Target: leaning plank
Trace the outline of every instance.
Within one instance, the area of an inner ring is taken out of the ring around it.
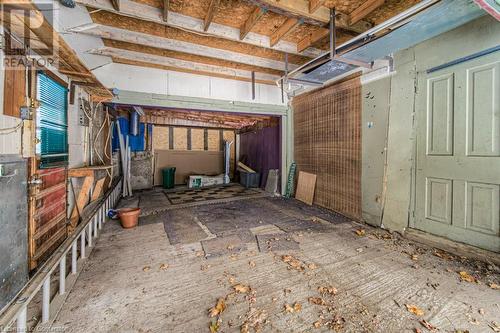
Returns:
[[[317,175],[308,173],[301,171],[299,173],[296,193],[295,198],[307,204],[312,205],[313,202]]]
[[[250,173],[256,173],[256,171],[252,169],[243,163],[242,162],[238,162],[238,167]]]
[[[71,219],[71,225],[72,227],[76,227],[77,221],[78,216],[79,218],[79,212],[82,212],[84,207],[88,203],[89,199],[89,193],[94,181],[94,179],[93,175],[85,177],[85,179],[81,189],[78,195],[78,197],[72,212]]]
[[[93,194],[92,192],[91,202],[98,199],[100,196],[102,192],[104,183],[106,179],[106,177],[103,177],[97,181],[94,187]]]

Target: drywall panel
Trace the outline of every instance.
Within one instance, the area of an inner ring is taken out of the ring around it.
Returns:
[[[114,63],[112,63],[98,68],[93,71],[97,78],[107,87],[136,92],[189,97],[208,98],[226,100],[230,103],[236,102],[250,102],[263,104],[282,105],[287,105],[281,102],[281,91],[276,85],[256,84],[256,94],[255,99],[252,99],[252,88],[251,82],[247,82],[172,71]]]
[[[187,96],[196,97],[206,98],[210,98],[210,78],[206,76],[196,75],[187,73],[175,72],[168,71],[168,76],[167,90],[169,95]]]
[[[155,152],[154,185],[160,185],[162,181],[161,169],[167,167],[176,167],[175,180],[175,184],[185,184],[186,180],[189,175],[218,175],[222,173],[224,169],[223,156],[223,152],[199,151],[185,151],[163,150],[159,150]]]
[[[95,69],[93,72],[100,81],[108,88],[116,88],[120,90],[128,90],[140,92],[162,94],[167,94],[167,88],[168,72],[162,70],[151,68],[146,68],[114,63]]]
[[[372,225],[380,226],[382,217],[383,201],[383,185],[386,156],[386,145],[389,108],[389,102],[391,78],[387,77],[370,82],[362,86],[362,119],[361,123],[362,141],[362,214],[363,220]]]

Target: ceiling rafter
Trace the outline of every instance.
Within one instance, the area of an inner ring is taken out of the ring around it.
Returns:
[[[272,33],[271,38],[271,46],[275,45],[284,37],[298,26],[303,23],[303,21],[299,19],[293,18],[288,18],[285,22]]]
[[[102,38],[148,46],[202,56],[224,59],[238,63],[283,71],[285,66],[283,60],[277,60],[236,52],[230,50],[215,48],[219,45],[212,43],[213,47],[197,44],[194,42],[188,42],[183,40],[166,38],[130,30],[96,24],[85,28],[81,27],[78,32]],[[293,69],[299,67],[295,64],[291,63],[288,68]]]
[[[203,30],[206,32],[211,24],[216,11],[219,4],[220,0],[211,0],[210,5],[208,9],[207,13],[204,20],[204,25]]]
[[[240,32],[240,40],[243,40],[255,25],[264,15],[267,11],[267,10],[258,6],[255,7],[255,8],[242,26],[241,25]]]
[[[367,0],[352,12],[350,13],[349,18],[349,24],[353,25],[363,19],[372,12],[376,9],[385,4],[385,0]]]
[[[103,39],[104,45],[107,47],[139,52],[182,60],[190,61],[210,65],[212,65],[230,68],[237,70],[245,70],[249,72],[264,73],[279,76],[283,75],[284,71],[261,67],[253,65],[245,64],[207,56],[175,51],[151,46],[148,45],[125,42],[109,39]]]
[[[309,13],[314,13],[320,6],[324,5],[324,4],[326,0],[309,0]]]
[[[111,4],[115,10],[119,12],[120,10],[120,0],[110,0]]]
[[[178,28],[196,33],[203,33],[211,36],[240,42],[244,44],[257,46],[291,54],[298,54],[296,44],[283,40],[271,47],[269,37],[261,34],[253,33],[248,33],[242,41],[240,38],[240,29],[220,24],[212,23],[206,33],[203,29],[203,20],[169,11],[167,22],[163,20],[162,8],[157,8],[129,0],[121,0],[121,9],[119,13],[112,7],[108,0],[74,0],[79,4],[109,12],[118,14],[124,17],[130,17]],[[319,56],[322,52],[321,50],[308,48],[302,55],[312,58]]]
[[[297,44],[297,48],[299,52],[300,52],[310,47],[322,39],[329,35],[329,30],[324,28],[321,28],[310,34],[306,36]]]

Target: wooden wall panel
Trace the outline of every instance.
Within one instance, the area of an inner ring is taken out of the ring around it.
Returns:
[[[196,128],[192,128],[191,131],[191,150],[204,150],[204,129]]]
[[[316,174],[317,180],[314,203],[355,219],[361,219],[361,86],[359,76],[316,91],[297,96],[293,99],[295,159],[297,164],[298,170]]]
[[[3,113],[5,115],[20,118],[20,107],[27,105],[26,98],[26,75],[24,66],[20,65],[18,68],[5,70],[4,83],[4,90]]]
[[[219,130],[215,130],[209,129],[208,132],[208,150],[211,151],[220,151],[220,132]]]
[[[173,130],[173,136],[174,150],[187,150],[187,128],[178,127],[174,127]]]
[[[154,126],[152,133],[153,133],[152,138],[153,149],[155,150],[160,149],[168,149],[169,147],[169,134],[168,132],[169,128],[165,126]]]

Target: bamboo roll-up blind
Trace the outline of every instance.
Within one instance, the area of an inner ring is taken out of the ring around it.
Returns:
[[[298,170],[316,174],[317,179],[314,204],[327,208],[355,219],[361,219],[361,85],[359,77],[355,77],[319,90],[297,96],[293,99],[295,159]]]

